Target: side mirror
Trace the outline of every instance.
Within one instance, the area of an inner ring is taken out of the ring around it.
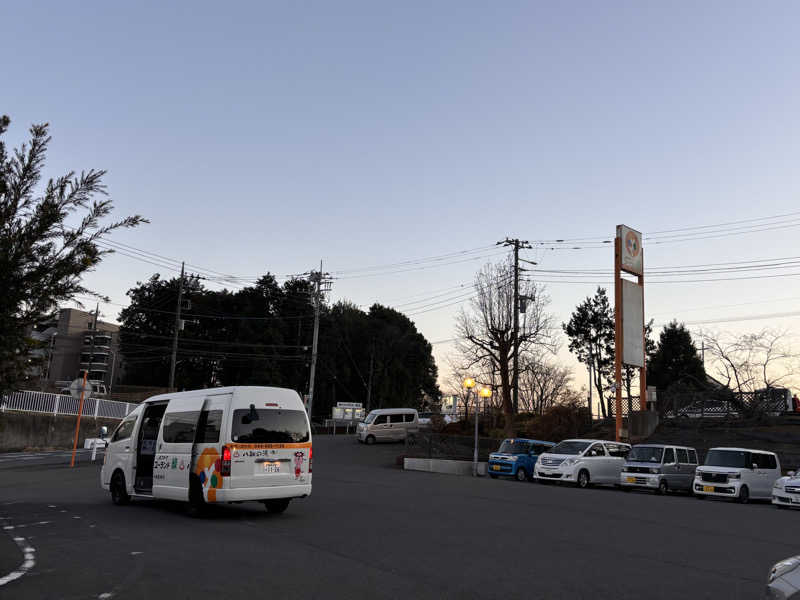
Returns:
[[[758,469],[758,465],[755,463],[752,464],[752,469],[754,470]]]
[[[108,433],[108,429],[106,426],[102,426],[99,432],[99,437],[104,440]]]

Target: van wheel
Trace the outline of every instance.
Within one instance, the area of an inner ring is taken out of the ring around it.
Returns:
[[[207,505],[204,499],[203,494],[202,486],[196,477],[192,477],[190,484],[188,511],[189,516],[193,518],[198,518],[204,516],[207,508]]]
[[[376,441],[375,437],[372,435],[368,435],[366,438],[365,442],[367,445],[371,445],[375,443]]]
[[[263,502],[267,511],[272,514],[281,514],[286,510],[290,503],[290,499],[277,499],[273,500],[267,500]]]
[[[662,478],[659,482],[659,485],[657,490],[657,494],[660,495],[665,495],[668,491],[668,485],[666,480]]]
[[[582,469],[578,475],[577,483],[578,487],[582,488],[586,488],[590,487],[590,477],[589,473],[586,469]]]
[[[132,497],[127,493],[124,475],[117,471],[113,476],[110,485],[110,491],[113,504],[121,506],[129,503]]]
[[[747,504],[749,501],[749,490],[747,486],[742,486],[737,500],[740,504]]]
[[[527,480],[528,476],[526,471],[523,467],[519,467],[517,470],[516,475],[516,479],[521,482]]]

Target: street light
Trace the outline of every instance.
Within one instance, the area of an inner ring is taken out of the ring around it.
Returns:
[[[473,465],[473,476],[477,477],[478,473],[478,424],[479,420],[478,405],[478,397],[484,398],[484,406],[493,393],[489,387],[484,387],[480,389],[478,396],[476,396],[474,411],[475,421],[474,448]]]

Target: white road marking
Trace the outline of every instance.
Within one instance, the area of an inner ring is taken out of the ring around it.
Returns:
[[[109,600],[113,597],[113,593],[107,592],[103,593],[102,593],[98,596],[98,600]]]
[[[134,556],[137,555],[143,554],[143,552],[139,551],[134,551],[130,553],[130,554]]]
[[[24,537],[13,537],[14,541],[23,553],[23,563],[15,570],[0,578],[0,587],[23,576],[35,566],[35,548],[30,545]]]

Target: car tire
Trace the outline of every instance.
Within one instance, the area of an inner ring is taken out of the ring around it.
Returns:
[[[578,475],[577,480],[577,486],[584,489],[589,488],[591,485],[590,475],[588,470],[582,468]]]
[[[112,477],[110,484],[110,491],[113,504],[120,506],[126,505],[130,503],[131,497],[128,493],[126,488],[124,475],[120,472],[116,472]]]
[[[521,482],[524,481],[528,480],[528,475],[524,467],[519,467],[517,470],[516,475],[516,479]]]
[[[372,435],[368,435],[365,440],[365,442],[367,445],[371,445],[375,444],[376,440],[376,438]]]
[[[667,481],[664,479],[659,480],[659,485],[656,493],[659,495],[666,495],[669,490]]]
[[[291,500],[287,498],[282,499],[277,499],[267,500],[263,502],[268,513],[273,514],[282,514],[288,507]]]
[[[740,488],[739,494],[737,498],[738,503],[743,504],[747,504],[750,498],[749,495],[749,488],[745,485]]]
[[[498,477],[498,475],[496,474],[491,473],[489,474],[490,478],[495,479],[499,478]]]

